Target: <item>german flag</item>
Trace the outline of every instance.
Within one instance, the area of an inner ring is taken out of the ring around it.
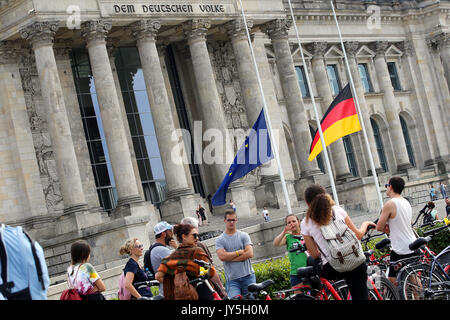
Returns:
[[[361,130],[361,128],[357,112],[351,90],[349,84],[347,84],[336,97],[331,104],[321,121],[321,126],[326,147],[328,146],[340,138],[347,135]],[[310,149],[310,154],[308,160],[311,161],[322,151],[322,144],[320,140],[320,135],[318,130],[316,130]]]

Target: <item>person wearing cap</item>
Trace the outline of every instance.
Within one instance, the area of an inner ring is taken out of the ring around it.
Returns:
[[[162,259],[168,256],[178,247],[176,242],[173,238],[173,226],[163,220],[154,226],[155,241],[146,252],[144,256],[144,270],[148,270],[155,275],[161,263]],[[163,288],[162,283],[159,288],[159,294],[163,296]]]

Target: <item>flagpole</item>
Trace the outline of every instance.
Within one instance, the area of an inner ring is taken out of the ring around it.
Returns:
[[[245,16],[243,7],[242,0],[239,0],[241,8],[241,11],[250,48],[257,77],[259,87],[263,102],[263,108],[266,120],[267,120],[267,125],[268,129],[271,139],[270,139],[273,146],[273,150],[276,160],[278,164],[280,178],[285,198],[286,204],[288,210],[288,214],[292,214],[292,210],[285,181],[284,174],[282,169],[281,162],[279,157],[278,150],[274,137],[270,117],[268,111],[263,89],[258,68],[254,52],[252,45],[247,23],[246,17]]]
[[[310,81],[309,74],[302,47],[292,7],[291,0],[287,0],[289,1],[290,10],[293,23],[296,34],[304,69],[307,83],[308,86],[311,90],[311,97],[317,125],[321,141],[323,152],[330,181],[334,200],[337,205],[339,205],[339,202],[335,184],[334,179],[333,173],[331,167],[330,162],[326,148],[326,145],[321,126],[314,95]]]
[[[368,152],[369,160],[371,168],[378,197],[378,200],[380,204],[380,211],[383,206],[383,199],[382,197],[378,179],[376,172],[375,167],[373,160],[373,156],[371,151],[367,135],[363,118],[361,112],[357,95],[353,80],[345,48],[343,41],[341,32],[335,10],[334,5],[332,0],[330,1],[340,40],[342,49],[344,54],[344,58],[346,63],[347,71],[349,78],[354,99],[355,99],[358,116],[362,129],[367,151]]]

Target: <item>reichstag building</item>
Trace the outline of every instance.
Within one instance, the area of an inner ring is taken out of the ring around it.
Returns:
[[[221,214],[225,207],[210,207],[210,199],[226,175],[230,162],[208,162],[205,156],[235,155],[247,130],[252,127],[265,101],[273,129],[277,132],[277,144],[291,207],[301,205],[305,187],[311,183],[330,184],[323,154],[309,163],[308,157],[312,136],[317,127],[313,103],[313,96],[321,117],[340,90],[350,81],[343,53],[347,54],[375,167],[382,186],[392,174],[403,176],[407,182],[406,194],[415,202],[425,197],[430,183],[449,183],[450,85],[450,1],[418,0],[333,0],[345,47],[341,47],[330,3],[326,0],[291,0],[295,20],[291,16],[288,0],[242,0],[251,42],[250,47],[239,0],[82,0],[60,1],[34,0],[0,0],[0,223],[24,226],[44,247],[51,276],[64,273],[70,261],[70,244],[77,239],[88,239],[93,249],[93,265],[117,261],[119,247],[129,237],[139,237],[147,247],[149,231],[158,220],[177,222],[184,216],[194,216],[199,204],[214,214]],[[341,204],[350,209],[374,212],[380,210],[364,136],[359,132],[344,137],[327,148]],[[286,204],[277,161],[273,160],[230,186],[226,201],[233,199],[241,216],[254,216],[261,207],[285,208]],[[217,141],[208,133],[212,130],[223,134],[224,139]],[[294,24],[298,29],[305,60],[301,56]]]

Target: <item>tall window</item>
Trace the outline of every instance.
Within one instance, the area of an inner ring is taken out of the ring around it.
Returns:
[[[337,96],[342,88],[341,85],[339,78],[337,66],[336,64],[331,64],[333,65],[327,65],[327,71],[330,84],[332,91],[333,96]]]
[[[159,207],[160,203],[166,199],[167,193],[167,187],[152,117],[138,51],[136,47],[122,47],[117,51],[116,56],[115,63],[122,93],[131,136],[135,153],[140,176],[146,201],[151,201],[155,206]]]
[[[376,121],[371,118],[370,120],[374,135],[377,151],[379,157],[380,163],[380,164],[385,172],[387,172],[388,168],[384,150],[382,139],[379,128],[376,122]]]
[[[166,63],[170,82],[177,111],[178,118],[180,123],[180,127],[191,132],[188,116],[183,96],[176,66],[174,54],[172,46],[167,47]],[[198,165],[194,160],[194,143],[192,138],[191,141],[191,147],[190,162],[189,167],[192,180],[195,192],[200,194],[202,197],[206,197]]]
[[[100,204],[106,211],[115,208],[117,201],[117,195],[109,157],[108,150],[105,140],[105,136],[100,113],[94,82],[91,71],[88,54],[85,50],[73,50],[71,54],[71,62],[75,85],[80,108],[82,121],[89,153],[91,165],[98,195]]]
[[[325,169],[322,156],[322,153],[320,153],[316,158],[318,165],[319,169],[324,173],[325,173]],[[309,126],[312,139],[313,141],[316,131],[312,126]]]
[[[308,87],[306,78],[305,71],[303,66],[297,66],[295,67],[297,75],[297,76],[302,94],[302,97],[310,97],[310,91]]]
[[[401,90],[401,88],[398,74],[395,62],[388,62],[387,64],[390,77],[392,85],[394,89],[394,90],[399,91]]]
[[[357,168],[354,154],[352,145],[351,140],[349,135],[343,137],[343,141],[346,154],[347,160],[349,166],[350,172],[354,177],[358,177],[358,172]]]
[[[360,76],[364,89],[366,93],[371,92],[373,92],[373,89],[372,84],[370,80],[367,64],[358,64],[359,72]]]
[[[409,131],[406,123],[403,117],[399,115],[400,119],[401,125],[405,142],[409,159],[410,162],[413,167],[415,167],[416,166],[413,149],[412,148],[411,139],[410,141]]]

